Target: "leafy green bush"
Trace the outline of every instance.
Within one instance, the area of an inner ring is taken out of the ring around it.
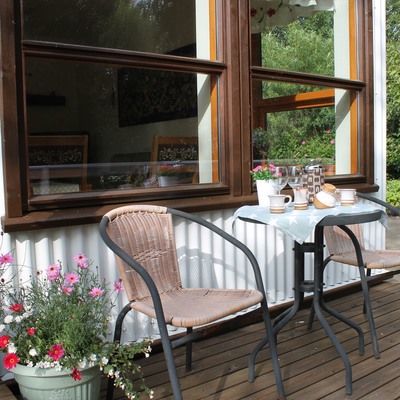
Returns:
[[[395,133],[388,133],[387,142],[387,174],[389,179],[400,179],[400,132]]]
[[[386,201],[394,206],[399,207],[400,207],[400,180],[387,180],[387,184]]]

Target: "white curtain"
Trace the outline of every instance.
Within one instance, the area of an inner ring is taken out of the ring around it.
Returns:
[[[299,17],[308,17],[319,11],[334,11],[334,0],[251,0],[251,23],[252,33],[260,33],[269,27],[287,25],[294,21]]]

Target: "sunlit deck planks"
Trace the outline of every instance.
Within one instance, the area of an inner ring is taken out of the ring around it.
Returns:
[[[400,399],[400,280],[395,278],[371,287],[371,294],[381,354],[379,361],[374,358],[369,338],[368,325],[362,313],[362,293],[356,292],[328,302],[335,308],[360,323],[365,333],[366,347],[364,356],[359,356],[357,348],[357,338],[354,332],[346,326],[330,317],[329,320],[349,356],[353,373],[353,393],[350,397],[345,394],[344,387],[345,377],[343,364],[319,323],[315,322],[312,330],[308,332],[306,324],[309,310],[302,310],[298,314],[278,336],[278,348],[285,388],[288,400],[345,399],[381,399],[389,400]],[[251,399],[277,399],[272,369],[267,350],[261,352],[258,357],[256,368],[257,380],[253,383],[247,382],[247,368],[248,354],[263,334],[261,322],[213,337],[194,344],[193,370],[189,373],[184,372],[184,348],[177,348],[175,352],[184,398],[189,400],[212,399],[226,400]],[[164,361],[163,354],[158,353],[142,361],[147,384],[155,391],[154,399],[172,399],[170,387]],[[6,385],[0,385],[0,400],[11,400],[15,397],[9,395]],[[102,381],[101,400],[105,399],[106,378]],[[115,391],[114,399],[123,399],[121,392]]]

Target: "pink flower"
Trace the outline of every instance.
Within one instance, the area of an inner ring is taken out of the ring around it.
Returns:
[[[15,353],[8,353],[10,354],[6,354],[4,357],[3,363],[5,367],[6,368],[10,370],[17,365],[18,362],[20,361]]]
[[[0,349],[5,349],[6,347],[9,343],[9,336],[7,335],[5,335],[0,337]]]
[[[74,380],[79,380],[83,379],[81,377],[81,372],[75,367],[70,375]]]
[[[71,286],[79,282],[79,275],[75,273],[67,273],[65,276],[65,282]]]
[[[326,134],[330,134],[331,132],[331,130],[326,130],[325,132]]]
[[[68,297],[73,290],[73,287],[62,285],[62,287],[61,288],[64,293],[65,293]]]
[[[85,269],[89,268],[88,267],[88,259],[85,254],[78,254],[73,257],[74,260],[80,268]]]
[[[306,145],[306,141],[304,139],[301,143],[301,145]]]
[[[89,293],[92,297],[95,297],[99,296],[104,293],[104,290],[100,289],[102,288],[94,287]]]
[[[4,255],[2,254],[0,257],[0,265],[9,264],[13,263],[14,262],[14,258],[11,253],[8,253]]]
[[[330,142],[330,144],[334,144],[335,142],[335,140],[333,138]]]
[[[257,172],[263,169],[262,168],[260,165],[258,166],[253,169],[252,168],[252,172]]]
[[[28,328],[27,331],[28,335],[33,336],[35,333],[35,328],[31,327],[32,328]]]
[[[271,172],[275,172],[276,168],[275,165],[271,164],[270,163],[269,168]]]
[[[119,293],[123,291],[124,290],[122,284],[122,279],[118,279],[120,280],[114,282],[114,288],[115,292]]]
[[[23,305],[20,303],[16,304],[12,304],[9,308],[9,310],[10,310],[17,313],[21,312],[23,309]]]
[[[49,357],[51,357],[53,361],[58,361],[64,355],[64,351],[62,346],[61,344],[57,344],[57,345],[52,346],[49,352],[48,353]]]
[[[52,264],[47,267],[46,271],[48,279],[53,282],[59,277],[61,268],[60,267],[60,266],[56,264]]]

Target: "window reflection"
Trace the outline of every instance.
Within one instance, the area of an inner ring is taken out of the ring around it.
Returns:
[[[217,107],[210,106],[217,103],[217,76],[204,74],[131,68],[119,68],[107,65],[70,63],[28,58],[26,65],[27,111],[29,165],[32,194],[43,194],[116,189],[146,189],[164,186],[164,176],[176,176],[175,185],[219,182],[218,148],[218,134],[210,120],[217,118]]]
[[[51,0],[23,0],[24,27],[23,36],[25,40],[45,41],[105,48],[119,49],[161,54],[168,54],[189,57],[210,58],[209,44],[216,39],[210,37],[209,25],[212,2],[204,1],[201,7],[196,8],[196,0],[171,0],[167,1],[153,0]],[[204,51],[205,46],[209,51]]]

